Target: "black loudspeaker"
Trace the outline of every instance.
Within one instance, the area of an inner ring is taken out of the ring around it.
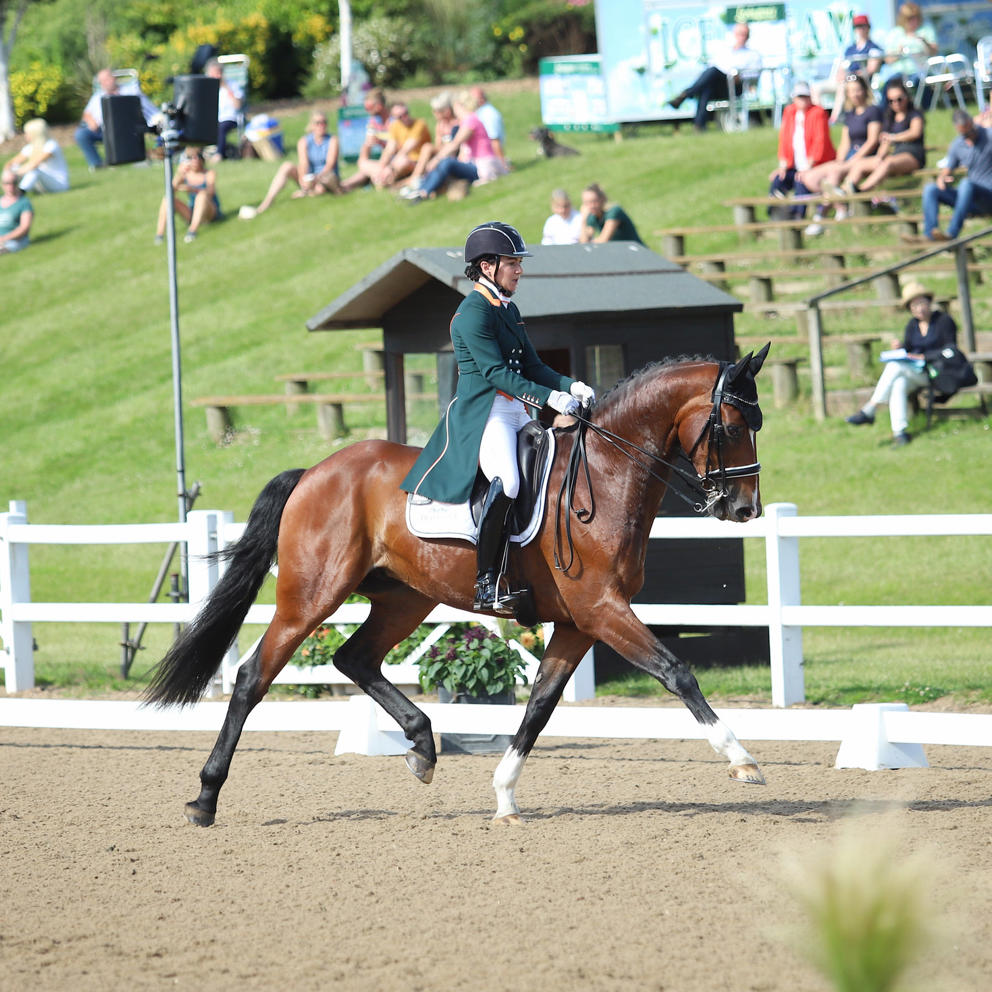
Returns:
[[[181,143],[189,145],[216,145],[218,134],[218,112],[219,82],[217,78],[199,75],[183,75],[174,77],[174,102],[177,112]]]
[[[146,158],[145,139],[146,125],[142,114],[140,97],[133,95],[104,95],[101,99],[103,119],[103,129],[104,143],[107,162],[111,166],[142,161]]]

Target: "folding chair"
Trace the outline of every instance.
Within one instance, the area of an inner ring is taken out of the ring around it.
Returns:
[[[979,112],[986,110],[986,89],[992,91],[992,53],[992,35],[983,36],[977,43],[976,48],[977,55],[974,65],[973,80]]]
[[[248,96],[250,79],[249,75],[250,57],[244,54],[234,54],[230,55],[221,55],[216,58],[221,66],[223,79],[229,83],[234,84],[243,92],[242,103],[236,115],[239,148],[244,137],[247,119]]]
[[[945,56],[935,56],[928,58],[925,72],[917,88],[914,103],[917,108],[921,107],[927,87],[931,87],[937,95],[943,99],[945,106],[950,107],[949,93],[952,89],[960,109],[967,110],[967,105],[962,91],[961,82],[971,83],[972,77],[972,69],[964,55],[956,53]]]

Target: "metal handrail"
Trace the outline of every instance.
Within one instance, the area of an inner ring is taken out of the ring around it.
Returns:
[[[882,276],[896,273],[944,252],[954,251],[962,329],[967,350],[974,352],[976,345],[965,248],[972,242],[992,235],[992,225],[981,231],[946,242],[940,242],[939,246],[905,260],[878,269],[867,275],[841,284],[808,297],[805,301],[807,326],[809,342],[813,410],[816,420],[824,420],[826,416],[826,399],[822,344],[822,319],[819,305],[822,300],[861,286]]]

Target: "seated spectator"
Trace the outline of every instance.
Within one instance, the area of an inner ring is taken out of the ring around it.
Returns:
[[[476,99],[468,90],[462,92],[453,103],[458,122],[457,131],[452,139],[437,150],[427,165],[427,170],[419,189],[413,189],[406,198],[412,204],[435,197],[440,189],[450,180],[464,180],[469,183],[493,181],[505,173],[505,167],[496,155],[491,141],[483,125],[475,113]]]
[[[59,144],[51,135],[46,121],[37,117],[24,124],[24,134],[29,143],[7,163],[8,169],[18,177],[21,190],[25,192],[61,192],[69,189],[69,178],[67,164]]]
[[[907,175],[926,165],[924,141],[925,125],[923,113],[911,105],[909,94],[902,80],[891,80],[885,87],[886,104],[883,111],[882,128],[876,153],[852,163],[842,188],[849,193],[874,189],[889,176]]]
[[[458,121],[454,111],[452,95],[447,91],[443,91],[429,101],[435,121],[435,134],[434,141],[424,145],[411,173],[410,180],[401,191],[401,196],[409,196],[421,187],[423,176],[427,169],[428,164],[442,147],[452,140],[458,128]]]
[[[389,139],[387,123],[386,98],[382,89],[375,88],[369,91],[364,100],[364,107],[369,116],[365,138],[359,152],[356,172],[341,184],[342,192],[349,192],[364,186],[372,181],[378,169],[378,163]]]
[[[616,240],[643,243],[633,222],[621,206],[615,204],[608,206],[606,194],[598,184],[592,183],[583,190],[581,201],[581,220],[582,228],[579,239],[581,243],[600,243]]]
[[[860,14],[853,17],[852,26],[855,40],[844,51],[839,62],[834,78],[814,85],[811,92],[815,103],[823,104],[823,95],[828,93],[839,94],[844,92],[847,77],[855,73],[870,81],[882,66],[885,51],[870,38],[870,18],[865,14]],[[833,124],[841,119],[844,105],[842,100],[835,97],[829,121]]]
[[[211,58],[206,64],[204,72],[208,76],[219,80],[218,107],[218,133],[216,147],[221,159],[234,158],[234,151],[227,143],[227,138],[230,132],[238,127],[238,114],[244,102],[244,92],[241,86],[224,79],[222,63],[216,58]]]
[[[75,140],[86,160],[91,172],[104,167],[104,162],[96,145],[103,142],[103,120],[102,97],[118,95],[136,95],[140,97],[142,114],[146,122],[150,123],[158,114],[157,107],[141,92],[140,87],[131,86],[121,90],[113,73],[108,67],[97,72],[98,92],[92,95],[83,112],[81,122],[75,131]]]
[[[268,209],[278,194],[291,179],[300,188],[291,195],[295,198],[340,192],[338,165],[338,138],[328,133],[327,115],[321,111],[313,111],[306,131],[297,143],[297,162],[287,161],[280,165],[259,208],[242,208],[239,214],[243,219],[250,219]]]
[[[481,86],[476,85],[471,88],[471,93],[478,103],[476,113],[485,128],[493,146],[494,152],[501,161],[506,171],[509,171],[509,164],[506,155],[506,142],[505,129],[502,114],[489,102],[486,94]]]
[[[430,147],[430,132],[425,121],[419,118],[413,118],[406,103],[397,99],[391,106],[388,130],[389,138],[372,177],[373,184],[379,189],[393,185],[412,174],[421,155],[428,154],[425,150]]]
[[[935,181],[925,185],[922,192],[924,227],[924,237],[905,236],[904,240],[914,243],[952,240],[959,236],[967,215],[992,215],[992,131],[976,125],[974,119],[965,111],[958,109],[953,113],[953,125],[958,134],[950,145],[948,154]],[[940,228],[938,219],[940,203],[951,206],[953,210],[946,235]],[[953,169],[965,166],[968,175],[954,187]]]
[[[545,245],[562,245],[579,243],[583,222],[581,213],[575,209],[566,190],[560,188],[554,190],[551,195],[551,214],[544,224],[541,243]]]
[[[820,190],[816,182],[816,167],[835,159],[835,150],[830,137],[828,114],[825,109],[812,103],[809,84],[801,81],[795,84],[792,91],[793,101],[784,109],[778,143],[778,160],[776,168],[770,175],[770,194],[785,199],[790,192],[802,198]],[[788,209],[791,216],[796,218],[805,217],[806,205],[795,201]],[[807,181],[812,181],[816,188],[809,185]],[[775,217],[774,209],[769,213]]]
[[[27,247],[29,240],[29,234],[33,218],[33,208],[30,200],[19,187],[16,175],[10,170],[5,168],[0,177],[2,188],[0,195],[0,254],[12,253]]]
[[[180,196],[173,197],[174,209],[189,225],[184,240],[188,244],[195,240],[200,226],[222,217],[219,199],[216,192],[216,173],[206,166],[202,149],[193,146],[187,148],[173,178],[173,191],[186,194],[185,202]],[[168,217],[168,201],[164,196],[159,211],[155,240],[156,245],[162,243]]]
[[[725,53],[703,71],[691,85],[668,102],[676,110],[687,99],[692,98],[697,101],[694,125],[696,131],[705,131],[708,118],[707,103],[729,99],[728,78],[733,79],[736,95],[743,93],[744,75],[759,73],[762,63],[761,56],[748,46],[749,28],[746,23],[734,23],[730,42]]]
[[[896,25],[886,36],[884,60],[886,64],[883,87],[887,88],[889,82],[899,79],[909,88],[918,87],[926,71],[927,58],[938,54],[935,29],[931,24],[925,23],[920,6],[914,2],[905,2],[899,6]]]
[[[860,410],[847,418],[847,422],[856,425],[866,425],[874,422],[876,407],[888,402],[894,446],[905,445],[912,439],[908,431],[908,396],[911,391],[926,388],[929,380],[925,366],[927,360],[937,356],[946,346],[956,346],[957,325],[948,314],[932,308],[933,294],[918,282],[913,281],[904,286],[901,300],[912,315],[905,327],[902,341],[893,340],[890,346],[894,349],[902,348],[905,352],[904,358],[886,362],[871,398]]]
[[[853,164],[872,155],[877,149],[882,126],[882,111],[874,102],[873,94],[864,76],[856,72],[848,75],[845,85],[844,126],[835,159],[809,170],[801,178],[802,183],[813,192],[822,192],[831,199],[840,201],[845,195],[840,187]],[[808,235],[822,234],[822,226],[818,222],[824,217],[827,207],[821,204],[817,208],[813,224],[805,228]],[[835,219],[844,220],[849,212],[846,204],[838,201],[835,206]]]

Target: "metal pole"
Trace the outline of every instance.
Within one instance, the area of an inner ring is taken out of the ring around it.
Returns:
[[[176,109],[167,104],[162,107],[167,123],[161,134],[164,146],[165,195],[167,206],[167,248],[171,335],[174,419],[178,512],[178,522],[185,523],[187,519],[187,497],[185,470],[181,372],[181,359],[176,258],[175,215],[173,182],[173,165],[172,158],[178,147],[179,132],[176,126]],[[185,594],[188,587],[188,565],[186,544],[181,544],[180,551],[181,596]]]

